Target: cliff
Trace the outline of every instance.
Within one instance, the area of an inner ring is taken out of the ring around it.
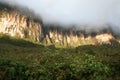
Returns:
[[[25,11],[19,11],[21,10],[8,6],[10,5],[0,4],[0,33],[7,34],[11,36],[16,36],[22,38],[27,38],[33,41],[36,41],[41,43],[50,45],[53,44],[57,46],[70,46],[74,47],[82,45],[89,45],[106,44],[111,44],[111,41],[116,40],[114,36],[113,35],[111,30],[108,30],[104,31],[87,33],[83,30],[78,30],[74,27],[68,29],[62,28],[64,27],[60,27],[57,25],[43,25],[41,20],[35,18],[34,15],[29,15],[29,14],[24,12]],[[29,13],[31,14],[33,13]]]

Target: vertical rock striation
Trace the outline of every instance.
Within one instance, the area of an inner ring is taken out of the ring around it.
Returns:
[[[18,10],[13,8],[11,8],[2,4],[0,7],[0,33],[7,34],[11,36],[16,36],[22,38],[27,38],[31,40],[46,44],[50,45],[52,44],[58,46],[65,46],[74,47],[82,45],[89,45],[106,44],[111,44],[111,40],[115,40],[115,38],[112,34],[111,30],[105,31],[103,30],[99,32],[94,32],[88,33],[83,30],[76,30],[75,27],[67,29],[60,27],[57,24],[56,26],[52,25],[43,25],[41,21],[37,19],[36,20],[33,16],[22,13]]]

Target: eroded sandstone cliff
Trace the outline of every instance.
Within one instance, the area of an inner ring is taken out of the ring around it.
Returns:
[[[72,46],[74,47],[82,45],[88,45],[107,44],[111,44],[111,40],[115,40],[115,38],[111,32],[109,30],[104,32],[105,31],[101,31],[98,33],[94,32],[90,33],[89,34],[84,31],[80,30],[76,30],[74,29],[75,27],[67,29],[64,29],[64,28],[52,25],[43,25],[41,21],[37,19],[34,18],[34,17],[27,14],[23,13],[17,9],[11,7],[4,4],[1,4],[0,7],[0,33],[7,34],[11,36],[16,36],[22,38],[27,38],[31,40],[46,44],[50,45],[53,44],[59,46]]]

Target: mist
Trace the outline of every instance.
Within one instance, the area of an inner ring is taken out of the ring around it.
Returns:
[[[42,21],[46,24],[52,24],[69,25],[75,25],[79,28],[83,28],[83,26],[79,26],[82,25],[89,25],[89,27],[85,27],[87,29],[91,28],[95,28],[97,29],[106,27],[107,24],[112,25],[113,30],[119,32],[120,30],[120,0],[11,0],[4,0],[4,1],[5,2],[10,4],[13,5],[17,5],[26,7],[32,10],[41,17]],[[4,2],[3,1],[3,0],[0,0],[0,1]]]

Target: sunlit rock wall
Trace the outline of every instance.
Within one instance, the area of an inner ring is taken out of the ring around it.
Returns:
[[[53,28],[49,28],[47,34],[45,34],[46,43],[51,44],[55,44],[61,46],[59,45],[74,47],[82,45],[91,45],[106,44],[111,44],[111,40],[115,40],[115,37],[111,34],[113,33],[104,32],[106,33],[96,33],[93,37],[91,34],[87,34],[86,36],[86,34],[81,32],[82,31],[76,32],[78,31],[72,31],[72,28],[69,32],[69,30],[65,30],[65,32],[62,28],[61,30],[54,27],[54,30]]]
[[[111,44],[111,40],[115,40],[115,38],[111,32],[109,30],[105,32],[103,31],[97,32],[99,33],[94,33],[94,35],[90,33],[86,33],[85,31],[79,30],[75,30],[75,27],[67,29],[64,28],[57,25],[43,25],[41,21],[41,20],[36,19],[32,16],[22,13],[18,10],[12,8],[6,7],[0,7],[0,33],[7,34],[11,36],[16,36],[22,38],[27,38],[33,41],[37,41],[37,42],[49,45],[63,46],[70,47],[74,47],[82,45],[90,45],[107,44]]]
[[[11,36],[17,36],[21,38],[27,38],[31,39],[35,41],[40,41],[40,36],[42,31],[41,26],[39,22],[35,21],[31,18],[25,15],[21,14],[17,11],[13,10],[9,10],[6,8],[5,8],[1,10],[0,13],[0,33],[7,34]]]

